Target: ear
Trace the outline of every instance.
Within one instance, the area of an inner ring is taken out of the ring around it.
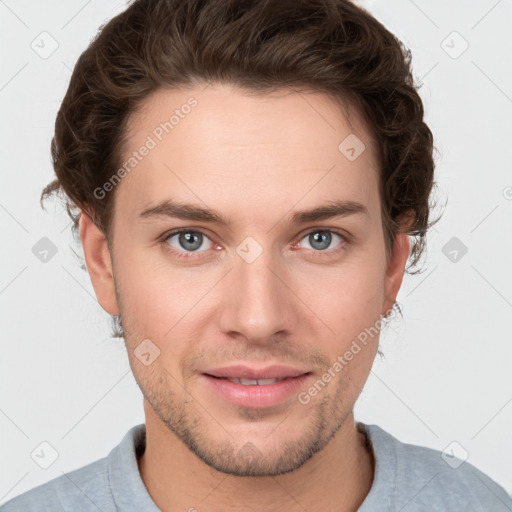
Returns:
[[[112,267],[112,261],[106,239],[103,233],[96,225],[88,214],[82,209],[79,221],[79,232],[86,264],[97,299],[99,303],[105,311],[112,315],[117,315],[119,310],[115,293],[115,285]]]
[[[410,210],[399,219],[400,224],[400,228],[394,239],[393,247],[386,270],[384,282],[385,297],[382,314],[386,315],[392,308],[397,296],[403,280],[406,265],[410,254],[410,244],[408,230],[414,220],[414,212]]]

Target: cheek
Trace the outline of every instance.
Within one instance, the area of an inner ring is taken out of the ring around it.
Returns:
[[[159,349],[163,360],[169,368],[178,363],[183,354],[193,349],[196,340],[200,338],[201,318],[205,316],[205,296],[211,288],[211,282],[217,280],[211,274],[180,268],[173,268],[161,258],[146,259],[132,256],[125,258],[119,268],[119,277],[121,282],[123,314],[123,325],[130,344],[134,347],[148,337]]]
[[[157,246],[143,250],[129,249],[122,254],[117,266],[122,284],[123,304],[129,313],[132,330],[140,337],[154,339],[163,351],[180,351],[179,339],[194,339],[204,322],[211,321],[215,308],[210,301],[218,294],[229,294],[229,289],[224,290],[221,282],[212,291],[212,283],[216,283],[224,271],[216,266],[191,268],[172,266],[165,257],[164,251]],[[322,338],[321,329],[325,330],[325,338],[339,349],[366,328],[374,324],[379,317],[383,301],[383,269],[374,249],[352,251],[338,266],[306,264],[288,268],[286,274],[290,287],[300,300],[291,299],[288,307],[304,313],[312,312],[313,316],[306,314],[298,323],[316,324],[317,334]]]
[[[173,317],[173,309],[176,305],[176,287],[172,280],[166,278],[154,262],[149,259],[150,251],[148,250],[145,257],[144,252],[139,250],[139,255],[133,246],[122,251],[116,259],[116,275],[118,292],[121,296],[122,317],[126,332],[134,333],[137,337],[160,338],[166,331]],[[136,339],[131,342],[136,343]]]
[[[147,318],[153,320],[155,316],[162,316],[163,311],[172,316],[173,310],[178,307],[190,292],[183,282],[183,273],[176,269],[172,269],[165,259],[163,250],[157,246],[145,248],[129,247],[120,258],[116,266],[119,270],[119,275],[122,285],[125,301],[135,313],[143,319]]]
[[[375,262],[371,264],[360,259],[359,262],[341,266],[336,270],[330,269],[322,274],[317,274],[315,279],[301,289],[300,296],[306,298],[305,302],[318,318],[313,320],[317,327],[315,332],[317,343],[333,364],[341,358],[342,372],[345,377],[350,376],[349,380],[358,390],[358,385],[366,379],[374,359],[378,346],[381,308],[383,303],[382,270]]]
[[[302,280],[302,285],[299,286],[300,296],[320,317],[327,316],[334,324],[347,326],[360,323],[379,315],[384,297],[382,268],[374,262],[361,260],[347,262],[337,268],[325,268]]]

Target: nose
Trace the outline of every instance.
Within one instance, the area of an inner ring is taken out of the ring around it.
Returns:
[[[222,332],[234,336],[238,335],[253,343],[267,343],[273,336],[293,333],[298,318],[296,310],[297,305],[289,284],[289,277],[283,265],[277,266],[270,253],[264,252],[253,261],[249,262],[235,254],[234,264],[223,283],[221,306],[219,325]]]

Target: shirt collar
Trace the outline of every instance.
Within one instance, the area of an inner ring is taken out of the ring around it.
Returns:
[[[140,475],[137,459],[144,451],[145,447],[146,431],[145,424],[142,423],[131,428],[125,435],[121,442],[108,454],[108,470],[110,485],[115,503],[118,509],[124,512],[144,510],[146,512],[160,512],[148,492]],[[357,421],[356,427],[366,435],[369,446],[373,453],[375,464],[374,477],[370,491],[360,507],[358,512],[370,512],[374,510],[394,510],[396,481],[397,456],[393,444],[386,441],[387,433],[376,425],[367,425]]]
[[[120,511],[127,512],[139,512],[142,510],[146,512],[160,512],[160,510],[153,501],[147,490],[141,477],[138,466],[137,459],[144,452],[145,446],[146,433],[145,424],[143,423],[131,428],[126,434],[118,446],[117,446],[108,454],[108,473],[113,497],[117,507]]]

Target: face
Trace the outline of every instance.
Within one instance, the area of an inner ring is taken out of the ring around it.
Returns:
[[[407,251],[402,248],[387,266],[378,192],[378,168],[372,141],[354,111],[348,120],[332,99],[320,93],[279,92],[263,96],[251,96],[232,87],[220,86],[156,92],[131,119],[123,162],[136,152],[143,155],[117,186],[111,251],[113,282],[92,278],[100,303],[112,314],[120,313],[131,367],[145,399],[145,406],[198,457],[217,470],[238,475],[275,475],[296,469],[324,447],[351,414],[355,402],[367,378],[378,347],[378,333],[353,349],[362,333],[375,326],[392,305],[401,282]],[[161,126],[177,108],[179,113],[171,130]],[[237,383],[224,377],[261,378]],[[154,208],[167,201],[167,207]]]

